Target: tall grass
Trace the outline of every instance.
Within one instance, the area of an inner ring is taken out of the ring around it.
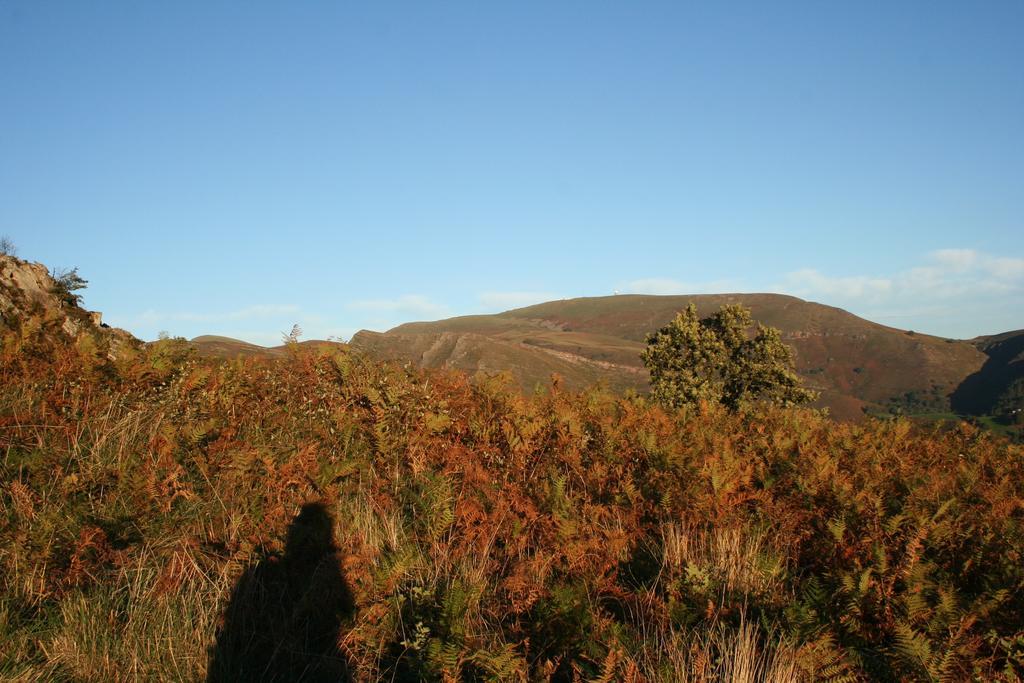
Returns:
[[[307,664],[298,680],[341,666],[353,680],[631,680],[635,681],[1016,680],[1024,668],[1024,459],[1022,449],[967,426],[929,434],[905,422],[839,425],[812,411],[775,409],[734,414],[711,407],[669,415],[640,397],[619,397],[601,390],[521,396],[502,376],[471,382],[462,375],[371,363],[347,351],[294,349],[282,360],[197,361],[183,343],[170,339],[111,360],[101,337],[87,343],[64,340],[43,321],[31,322],[2,336],[0,366],[0,677],[12,680],[201,680],[231,674],[227,645],[271,649],[266,668]],[[297,518],[312,501],[326,510],[331,541],[319,552],[296,532]],[[329,614],[332,590],[351,600]]]

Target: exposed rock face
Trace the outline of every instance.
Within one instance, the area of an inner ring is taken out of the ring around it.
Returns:
[[[37,309],[43,311],[54,306],[55,298],[52,290],[54,283],[45,266],[39,263],[31,263],[9,256],[0,256],[0,313],[6,318],[11,315],[22,315]]]
[[[125,330],[107,327],[102,324],[102,313],[88,311],[60,296],[55,281],[44,264],[25,261],[9,255],[0,255],[0,325],[9,328],[32,316],[39,316],[54,323],[59,331],[71,337],[76,337],[85,333],[101,334],[109,343],[109,352],[112,358],[126,345],[137,345],[141,343]]]

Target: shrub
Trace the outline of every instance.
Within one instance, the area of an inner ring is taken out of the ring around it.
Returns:
[[[52,292],[62,301],[70,305],[78,305],[81,300],[81,296],[73,292],[86,288],[88,281],[81,277],[78,273],[78,267],[70,269],[55,269],[50,273],[54,283]]]
[[[650,373],[653,395],[658,402],[671,409],[704,401],[722,404],[733,410],[756,401],[791,405],[809,402],[817,398],[814,393],[800,387],[800,381],[794,370],[791,350],[782,343],[779,330],[758,324],[753,338],[746,333],[753,323],[750,311],[738,305],[724,305],[718,313],[703,319],[698,319],[696,306],[691,304],[667,325],[649,336],[642,358]]]
[[[0,673],[21,680],[195,680],[232,675],[231,646],[257,643],[272,665],[348,673],[354,680],[736,680],[741,669],[770,680],[1015,680],[1024,673],[1024,450],[967,425],[926,433],[901,420],[840,425],[811,410],[766,404],[742,413],[712,404],[698,413],[670,415],[639,397],[619,397],[600,389],[523,396],[498,377],[472,383],[462,374],[373,363],[345,349],[298,349],[281,357],[211,361],[194,358],[182,340],[164,340],[112,361],[102,349],[45,333],[45,321],[29,321],[0,340]]]

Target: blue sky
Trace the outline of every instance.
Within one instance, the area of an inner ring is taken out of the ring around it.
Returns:
[[[963,338],[1024,326],[1024,2],[733,3],[573,2],[460,3],[80,2],[0,0],[0,232],[17,242],[20,256],[56,267],[78,266],[89,282],[84,303],[141,337],[217,333],[272,344],[297,321],[309,337],[348,336],[360,328],[383,329],[405,321],[504,309],[552,298],[632,292],[780,291],[839,306],[889,325]]]

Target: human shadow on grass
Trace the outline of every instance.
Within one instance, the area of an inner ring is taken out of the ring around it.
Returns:
[[[291,681],[307,683],[347,681],[350,677],[345,658],[338,646],[340,629],[353,614],[354,604],[350,590],[340,570],[333,532],[333,520],[325,505],[309,502],[289,525],[284,553],[268,557],[245,572],[235,587],[210,657],[207,683],[225,683],[239,681]]]

